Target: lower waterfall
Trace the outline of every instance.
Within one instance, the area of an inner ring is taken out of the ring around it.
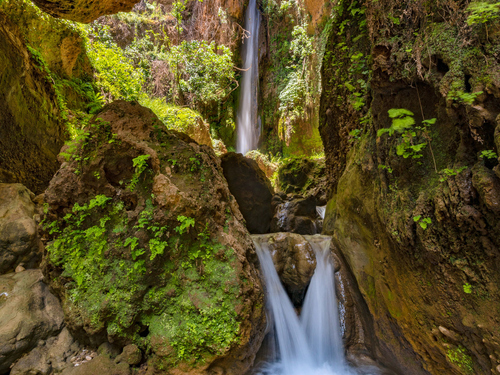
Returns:
[[[348,365],[344,357],[344,351],[342,342],[334,282],[335,282],[333,259],[330,254],[330,237],[318,235],[304,236],[312,247],[316,256],[316,268],[311,280],[303,303],[302,312],[299,318],[280,280],[274,264],[267,241],[257,236],[252,236],[256,247],[267,291],[267,297],[269,309],[269,320],[273,325],[277,350],[274,360],[260,368],[258,374],[263,375],[352,375],[358,373]]]

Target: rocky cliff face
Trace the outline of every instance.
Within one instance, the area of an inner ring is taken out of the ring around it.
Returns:
[[[341,3],[323,65],[324,87],[321,106],[321,128],[332,191],[324,227],[346,258],[373,317],[379,355],[382,361],[409,374],[449,374],[500,373],[500,358],[498,309],[500,305],[498,201],[500,197],[496,138],[499,132],[497,117],[500,112],[497,52],[499,43],[495,23],[475,24],[470,22],[471,12],[452,0],[443,9],[437,1],[421,7],[409,2],[381,1],[365,5]],[[406,129],[397,128],[402,118],[411,123]],[[412,115],[400,115],[396,110],[407,109]]]
[[[36,193],[42,192],[59,166],[56,157],[67,136],[65,127],[60,116],[60,109],[55,90],[49,82],[50,78],[39,62],[30,52],[27,47],[18,26],[9,19],[6,14],[0,11],[0,84],[0,182],[17,182],[22,183]]]

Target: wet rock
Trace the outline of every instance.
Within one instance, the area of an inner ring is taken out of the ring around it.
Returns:
[[[58,334],[63,327],[64,317],[60,303],[56,297],[49,292],[49,288],[42,282],[43,276],[40,270],[27,270],[27,271],[0,276],[0,373],[7,372],[11,365],[23,355],[36,347],[40,340],[46,340]],[[33,356],[39,356],[36,352]]]
[[[117,1],[115,0],[59,0],[55,1],[45,0],[36,0],[33,2],[45,12],[56,18],[62,18],[83,23],[89,23],[104,15],[130,11],[138,1],[134,0]]]
[[[250,233],[255,234],[267,233],[269,231],[272,214],[272,210],[271,203],[274,191],[267,177],[254,160],[245,157],[240,154],[232,153],[227,153],[221,157],[221,165],[230,190],[238,203],[241,212],[246,221],[247,227]]]
[[[279,233],[275,234],[270,234],[262,236],[269,245],[270,252],[278,274],[287,292],[295,306],[301,306],[307,288],[316,267],[316,260],[313,249],[307,240],[300,235],[289,233]]]
[[[48,256],[42,267],[52,287],[62,300],[68,327],[78,340],[89,342],[96,347],[107,341],[121,348],[134,343],[140,349],[147,349],[148,357],[144,358],[150,369],[169,368],[175,364],[187,372],[201,373],[211,366],[220,366],[227,374],[241,374],[247,371],[263,337],[265,326],[262,289],[256,270],[249,261],[255,254],[236,201],[229,191],[219,160],[210,147],[196,144],[189,136],[166,128],[152,111],[134,102],[117,101],[106,106],[90,121],[88,139],[75,146],[52,181],[45,194],[48,205],[47,222],[57,224],[61,232],[45,235],[60,246],[48,245]],[[129,363],[138,363],[141,354],[130,345],[119,358],[123,365],[119,371],[127,371]],[[109,361],[95,358],[81,366],[91,373],[104,373],[98,367],[111,368]],[[87,231],[88,237],[75,236],[75,228]],[[197,361],[200,352],[204,353],[204,362]]]
[[[33,219],[35,212],[35,205],[32,200],[35,196],[27,188],[20,184],[4,184],[0,183],[0,274],[12,271],[20,272],[27,268],[32,268],[41,260],[42,246],[38,235],[36,223]]]
[[[271,222],[271,232],[288,232],[309,235],[320,233],[322,226],[322,220],[318,215],[316,209],[316,199],[311,196],[304,198],[300,196],[287,197],[283,199],[278,196],[273,197],[274,215]]]
[[[75,365],[70,360],[80,349],[80,345],[75,341],[67,329],[65,327],[57,337],[52,337],[41,343],[34,349],[25,356],[24,356],[12,367],[10,375],[48,375],[61,372],[66,368]]]

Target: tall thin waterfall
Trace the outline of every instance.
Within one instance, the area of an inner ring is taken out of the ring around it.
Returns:
[[[330,244],[330,237],[317,235],[315,236],[304,236],[309,242],[315,251],[317,264],[315,272],[311,280],[303,305],[301,318],[299,319],[285,290],[280,281],[271,257],[268,243],[257,235],[253,237],[263,273],[267,291],[268,302],[273,323],[279,352],[279,359],[262,369],[260,374],[273,375],[349,375],[356,373],[348,367],[344,358],[343,350],[334,285],[334,270],[333,263],[329,248]]]
[[[242,48],[243,70],[241,84],[241,91],[237,116],[237,144],[236,151],[243,154],[249,151],[257,148],[260,131],[258,123],[257,108],[257,100],[258,78],[258,38],[260,22],[260,14],[255,0],[250,0],[245,15],[245,29],[250,33],[250,37],[244,41]]]

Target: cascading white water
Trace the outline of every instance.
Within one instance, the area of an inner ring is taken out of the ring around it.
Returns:
[[[309,242],[315,251],[317,264],[315,272],[311,280],[303,305],[301,318],[299,319],[287,294],[279,279],[270,254],[269,245],[264,238],[253,236],[265,281],[272,322],[275,329],[277,345],[279,349],[279,358],[266,366],[259,373],[263,375],[351,375],[357,373],[346,364],[344,357],[334,283],[334,272],[333,261],[329,250],[330,238],[326,236],[316,235],[314,236],[304,236]]]
[[[241,91],[237,115],[237,144],[236,151],[240,153],[245,154],[249,151],[257,148],[260,131],[258,123],[257,108],[258,68],[258,38],[260,22],[260,14],[255,0],[250,0],[245,15],[245,28],[251,36],[243,42],[242,49],[243,70],[241,82]]]
[[[316,206],[316,211],[318,215],[319,215],[322,220],[324,220],[326,210],[326,206]]]

